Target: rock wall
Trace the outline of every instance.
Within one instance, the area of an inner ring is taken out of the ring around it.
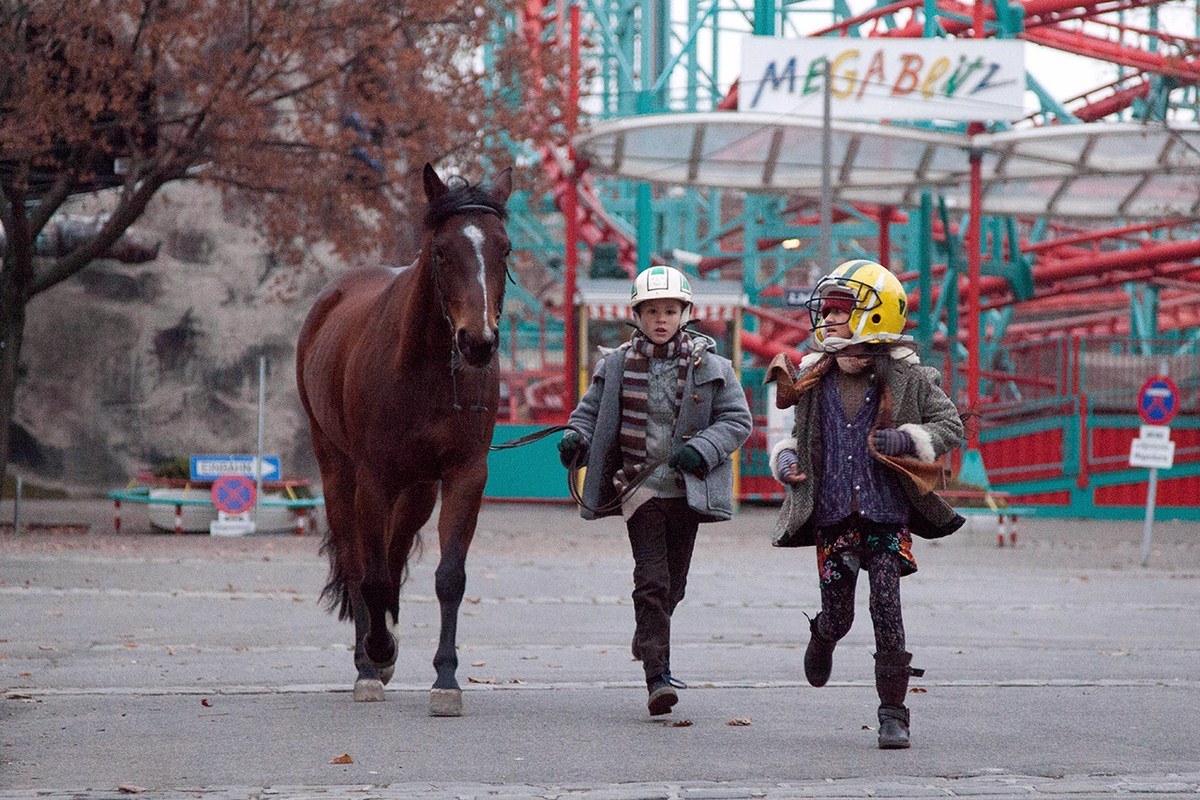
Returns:
[[[15,433],[10,468],[29,480],[79,493],[96,492],[126,485],[134,475],[169,459],[196,453],[253,453],[257,441],[258,357],[267,356],[265,452],[280,455],[285,476],[318,479],[316,464],[308,442],[307,422],[294,383],[294,345],[308,307],[328,278],[345,267],[327,254],[314,252],[301,272],[277,265],[266,247],[251,231],[228,222],[217,193],[195,185],[167,186],[134,229],[141,238],[163,243],[157,260],[139,265],[100,260],[30,303],[22,355],[24,375],[18,386],[14,416]]]

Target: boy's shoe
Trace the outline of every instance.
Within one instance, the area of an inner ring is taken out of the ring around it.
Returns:
[[[679,700],[676,688],[686,688],[686,684],[672,677],[668,671],[658,677],[647,680],[649,694],[647,706],[651,716],[657,716],[669,713]]]

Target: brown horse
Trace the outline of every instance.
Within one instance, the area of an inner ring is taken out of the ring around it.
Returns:
[[[461,690],[456,680],[456,622],[465,587],[465,559],[474,533],[487,474],[487,454],[494,427],[498,401],[496,354],[510,243],[505,231],[505,203],[512,189],[511,169],[500,173],[489,190],[464,182],[449,188],[426,163],[423,176],[426,200],[422,249],[409,267],[356,269],[335,280],[319,295],[299,335],[296,382],[310,421],[312,441],[319,462],[329,524],[323,547],[330,560],[330,577],[322,596],[341,618],[355,623],[355,701],[380,701],[394,670],[397,648],[391,629],[399,615],[399,593],[418,533],[432,513],[440,486],[442,503],[438,526],[441,555],[434,580],[441,613],[440,641],[433,661],[437,675],[430,697],[430,713],[437,716],[462,715]]]

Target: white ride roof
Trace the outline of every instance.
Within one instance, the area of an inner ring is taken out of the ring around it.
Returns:
[[[1200,210],[1200,124],[1093,123],[1018,130],[973,136],[877,123],[834,121],[832,126],[832,183],[835,201],[907,206],[917,204],[923,188],[940,192],[952,208],[968,208],[969,154],[973,148],[982,154],[983,212],[991,214],[1042,215],[1075,218],[1156,218],[1197,215]],[[631,179],[665,184],[714,187],[766,193],[817,194],[821,184],[821,120],[759,113],[709,112],[693,114],[646,115],[603,123],[575,139],[576,152],[597,171]]]

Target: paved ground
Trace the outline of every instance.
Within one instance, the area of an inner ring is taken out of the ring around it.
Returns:
[[[921,570],[902,584],[910,648],[927,675],[912,684],[913,748],[890,752],[876,750],[870,629],[863,586],[856,627],[836,652],[834,681],[819,691],[804,683],[800,664],[807,637],[804,615],[818,605],[812,550],[782,551],[768,547],[772,508],[748,508],[732,523],[702,527],[687,599],[677,613],[673,670],[691,685],[666,723],[646,716],[639,666],[629,660],[631,560],[619,521],[584,523],[563,507],[488,505],[472,555],[459,639],[466,717],[434,720],[425,714],[437,617],[432,587],[435,541],[416,563],[402,601],[401,650],[395,679],[383,704],[352,703],[351,631],[315,603],[326,572],[316,537],[268,536],[232,539],[152,534],[131,520],[114,536],[108,503],[25,503],[25,520],[90,524],[90,533],[0,534],[0,798],[147,796],[174,798],[312,797],[317,798],[668,798],[1196,796],[1200,788],[1200,526],[1159,523],[1150,568],[1140,568],[1141,523],[1022,521],[1017,547],[996,548],[994,527],[981,520],[948,540],[916,544]],[[0,520],[11,519],[11,504],[0,504]]]

